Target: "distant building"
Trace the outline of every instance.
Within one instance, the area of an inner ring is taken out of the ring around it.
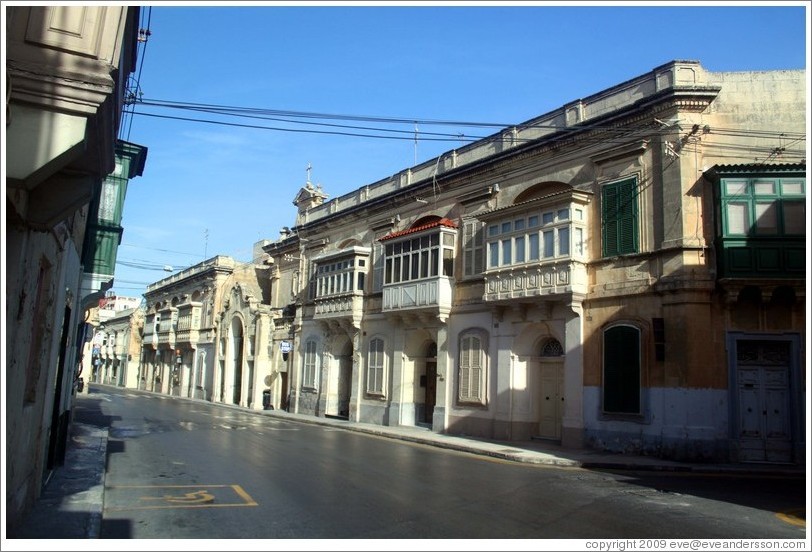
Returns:
[[[108,292],[103,298],[99,299],[98,306],[98,318],[100,322],[104,322],[111,317],[116,315],[122,311],[136,309],[143,303],[143,297],[134,297],[118,296]]]
[[[270,283],[267,274],[267,265],[260,263],[240,263],[227,256],[217,256],[149,285],[145,295],[146,310],[141,359],[141,388],[177,396],[202,399],[259,409],[263,408],[263,391],[275,384],[271,370],[268,347],[272,325],[268,291]],[[283,392],[277,386],[277,397]]]
[[[144,308],[130,308],[117,311],[108,311],[112,314],[102,321],[95,332],[92,344],[92,354],[87,357],[92,363],[89,373],[89,381],[136,389],[139,385],[140,377],[140,359],[144,322]]]

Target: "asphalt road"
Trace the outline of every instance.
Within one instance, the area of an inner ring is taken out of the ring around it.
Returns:
[[[90,395],[76,414],[78,421],[109,427],[108,454],[102,538],[117,539],[685,539],[802,539],[806,531],[779,514],[805,505],[805,484],[797,478],[615,472],[519,464],[317,425],[282,420],[212,404],[173,399],[123,390],[107,390]]]

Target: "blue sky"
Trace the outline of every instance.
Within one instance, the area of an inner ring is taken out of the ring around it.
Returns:
[[[539,3],[445,5],[391,2],[354,6],[335,4],[173,5],[158,3],[143,8],[141,25],[152,33],[141,51],[137,78],[144,105],[137,104],[120,137],[149,149],[144,175],[131,180],[125,204],[114,290],[119,295],[140,296],[148,284],[169,275],[159,269],[167,264],[177,271],[220,253],[248,262],[255,241],[278,238],[280,227],[294,225],[293,198],[306,180],[308,164],[312,165],[311,177],[332,199],[465,144],[464,138],[492,134],[497,128],[428,124],[430,120],[489,123],[505,126],[527,120],[640,75],[674,59],[699,60],[709,71],[744,71],[806,68],[808,60],[808,7],[805,2],[749,4],[725,3],[604,3],[555,5]],[[192,103],[310,113],[404,119],[401,125],[310,117],[312,125],[221,116],[145,105],[150,101]],[[322,134],[312,132],[374,133],[320,125],[327,123],[400,130],[399,139]],[[449,134],[447,141],[429,141],[425,131]],[[216,120],[227,124],[181,121],[177,117]],[[298,132],[250,128],[234,124],[294,129]]]

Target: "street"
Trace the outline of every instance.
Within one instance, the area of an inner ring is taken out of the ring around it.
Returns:
[[[110,428],[101,538],[126,539],[566,539],[689,538],[714,539],[801,539],[805,529],[783,514],[804,507],[805,483],[799,478],[647,473],[529,465],[498,460],[339,429],[279,419],[246,410],[104,386],[77,400],[75,420]]]

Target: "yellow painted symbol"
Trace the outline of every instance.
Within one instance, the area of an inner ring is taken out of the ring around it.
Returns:
[[[174,504],[182,504],[186,505],[191,504],[205,504],[214,502],[215,497],[206,490],[198,490],[200,491],[186,493],[180,496],[166,495],[159,497],[141,497],[142,500],[162,500]]]
[[[106,487],[104,512],[142,510],[196,508],[250,507],[259,505],[256,501],[238,485],[227,485],[213,484],[202,487],[198,485],[136,485],[112,486]],[[164,492],[168,494],[144,496],[143,492]]]
[[[806,512],[804,508],[798,508],[776,513],[776,516],[783,521],[790,524],[800,527],[806,527],[805,517]]]

